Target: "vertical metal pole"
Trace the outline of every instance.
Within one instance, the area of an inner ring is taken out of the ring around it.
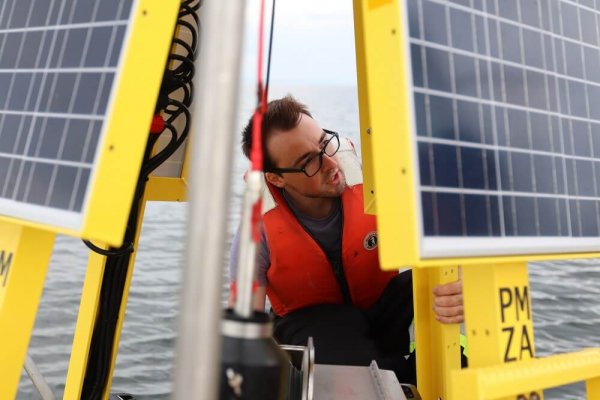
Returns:
[[[237,286],[238,292],[234,309],[237,314],[246,318],[250,318],[254,312],[252,287],[256,271],[256,244],[252,241],[251,231],[252,227],[251,221],[253,206],[260,196],[261,190],[262,173],[258,171],[251,171],[247,177],[247,183],[242,205],[242,211],[240,229],[240,236],[239,257],[237,263]]]
[[[182,282],[182,303],[176,352],[174,399],[216,399],[219,378],[221,342],[220,334],[223,254],[225,249],[230,192],[230,183],[235,123],[237,119],[237,103],[245,2],[237,0],[214,0],[206,2],[202,9],[203,28],[199,58],[199,69],[195,79],[197,92],[192,111],[193,122],[191,184],[189,191],[189,221],[186,259]]]

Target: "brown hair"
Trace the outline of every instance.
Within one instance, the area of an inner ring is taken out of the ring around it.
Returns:
[[[269,171],[276,167],[266,149],[266,143],[269,136],[274,130],[288,131],[294,129],[298,124],[302,114],[312,117],[306,105],[299,102],[290,95],[285,97],[269,102],[266,113],[263,117],[262,128],[262,146],[264,161],[263,171]],[[245,156],[249,158],[252,141],[252,128],[253,118],[252,116],[243,131],[242,136],[242,149]]]

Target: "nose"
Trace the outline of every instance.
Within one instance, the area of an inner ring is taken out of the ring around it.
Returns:
[[[332,169],[337,168],[338,164],[337,160],[335,156],[328,156],[328,155],[324,153],[323,156],[323,169],[326,173]]]

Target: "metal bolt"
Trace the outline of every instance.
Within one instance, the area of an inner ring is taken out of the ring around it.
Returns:
[[[539,394],[540,393],[535,392],[531,392],[529,398],[531,400],[540,400],[541,398]]]
[[[227,380],[229,386],[237,397],[241,397],[242,393],[242,385],[244,379],[242,375],[236,372],[232,368],[228,368],[226,371]]]

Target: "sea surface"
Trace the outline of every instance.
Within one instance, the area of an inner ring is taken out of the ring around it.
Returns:
[[[187,220],[185,203],[149,203],[146,210],[112,387],[112,392],[128,392],[142,399],[167,399],[171,393],[181,277]],[[600,260],[580,260],[531,264],[529,269],[533,309],[536,351],[539,356],[561,353],[600,345]],[[57,238],[30,346],[29,353],[58,398],[62,398],[82,287],[87,261],[87,249],[79,239],[61,236]],[[352,87],[316,87],[272,88],[271,99],[290,93],[306,103],[322,126],[348,136],[358,143],[358,112],[356,92]],[[239,222],[240,198],[243,188],[242,174],[247,165],[240,150],[236,147],[234,161],[233,191],[229,219],[222,222],[228,226],[230,240]],[[546,391],[545,399],[582,399],[586,397],[583,383]],[[23,373],[17,399],[39,399],[27,376]],[[246,90],[240,108],[238,126],[248,119],[254,102],[250,91]],[[224,253],[222,265],[212,266],[223,270],[223,301],[227,295],[228,255]],[[210,268],[198,260],[198,268]]]

